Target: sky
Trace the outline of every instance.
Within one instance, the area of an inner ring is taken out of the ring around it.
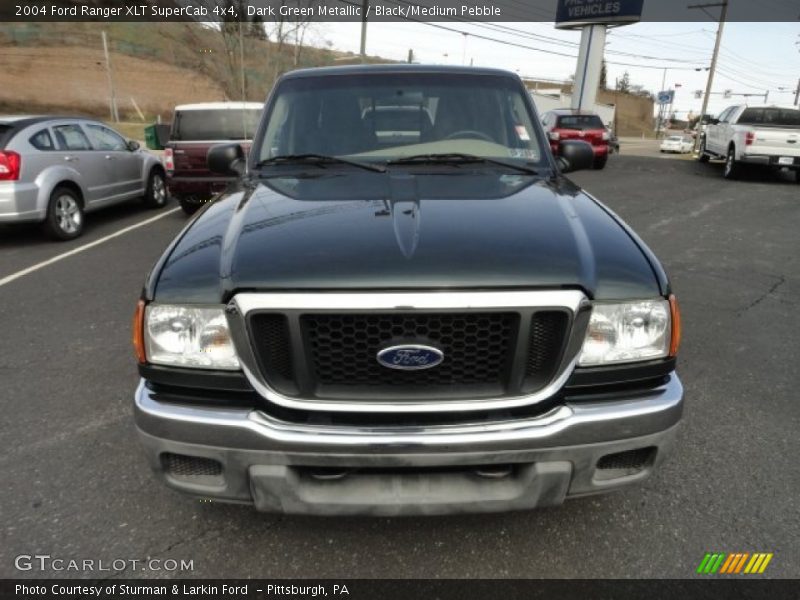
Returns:
[[[431,24],[404,22],[383,23],[373,22],[368,25],[367,54],[405,61],[410,47],[414,50],[415,62],[434,64],[468,64],[504,68],[535,78],[565,80],[574,74],[580,31],[556,30],[552,23],[482,23],[446,22]],[[639,23],[609,30],[605,51],[609,88],[627,70],[631,83],[654,93],[662,89],[675,89],[674,111],[683,119],[690,112],[699,113],[703,102],[693,92],[705,89],[717,25],[710,17],[707,21],[674,23]],[[800,23],[728,23],[724,25],[721,49],[708,112],[716,115],[729,105],[745,102],[752,105],[764,104],[764,91],[769,90],[767,104],[791,106],[800,78]],[[329,41],[335,49],[359,53],[361,23],[316,23],[314,37],[319,45]],[[722,94],[729,89],[734,96],[726,100]],[[737,94],[762,94],[748,97]]]

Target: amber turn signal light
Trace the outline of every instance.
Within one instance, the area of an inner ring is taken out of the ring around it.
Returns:
[[[680,345],[682,332],[681,327],[681,318],[679,306],[676,298],[674,294],[669,295],[669,301],[671,317],[671,339],[669,357],[676,357]]]
[[[139,363],[144,364],[146,361],[146,357],[144,339],[144,324],[145,304],[144,300],[138,300],[133,319],[132,328],[132,340],[136,356]]]

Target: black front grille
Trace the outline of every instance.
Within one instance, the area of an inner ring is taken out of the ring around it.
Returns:
[[[297,391],[294,379],[295,371],[292,356],[288,320],[285,315],[273,313],[261,313],[253,315],[250,322],[254,351],[262,373],[269,375],[270,383],[279,391],[291,394]]]
[[[308,351],[314,378],[319,385],[358,387],[431,387],[459,385],[502,385],[510,367],[519,319],[517,313],[415,313],[411,314],[308,314],[301,317],[302,328],[308,343]],[[445,358],[441,364],[431,369],[412,371],[402,371],[383,367],[376,359],[377,353],[385,347],[399,344],[429,344],[441,350]]]
[[[529,336],[529,342],[526,366],[524,390],[529,393],[545,386],[553,377],[560,362],[563,349],[563,344],[566,340],[565,333],[568,322],[568,316],[566,312],[560,311],[541,311],[532,315]]]
[[[563,309],[496,311],[491,310],[451,312],[441,311],[419,312],[306,312],[289,308],[281,312],[254,312],[248,316],[248,328],[258,369],[271,388],[284,395],[301,398],[379,401],[383,399],[442,400],[464,398],[489,398],[533,393],[545,386],[555,377],[562,360],[570,326],[570,311]],[[444,360],[434,368],[407,371],[388,368],[377,361],[377,354],[388,347],[405,344],[434,346],[444,354]]]

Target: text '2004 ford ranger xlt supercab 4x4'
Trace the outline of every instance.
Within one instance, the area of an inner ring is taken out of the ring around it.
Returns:
[[[208,166],[217,173],[240,175],[239,184],[198,212],[159,259],[147,279],[133,324],[141,381],[135,393],[135,420],[154,472],[170,487],[204,498],[254,504],[259,510],[319,514],[426,514],[519,509],[558,504],[568,498],[609,491],[644,479],[669,452],[682,411],[683,389],[674,369],[681,324],[668,279],[654,255],[616,215],[561,174],[592,165],[593,151],[585,142],[567,139],[554,159],[528,94],[518,76],[500,70],[396,65],[313,69],[287,73],[274,86],[246,162],[238,144],[211,148]]]

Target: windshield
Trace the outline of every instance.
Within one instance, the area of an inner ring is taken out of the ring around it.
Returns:
[[[565,129],[583,130],[600,129],[604,129],[604,125],[598,115],[571,115],[569,116],[563,116],[559,118],[557,127]]]
[[[800,110],[794,109],[770,108],[748,108],[744,110],[741,116],[738,120],[738,124],[747,124],[771,126],[800,127]]]
[[[231,109],[211,109],[176,111],[172,128],[171,139],[177,141],[247,140],[252,139],[260,118],[261,109]]]
[[[511,77],[487,75],[432,73],[379,74],[308,77],[286,80],[280,86],[271,107],[264,136],[256,160],[263,161],[278,156],[314,154],[330,156],[351,156],[363,161],[384,162],[410,156],[461,153],[487,158],[517,159],[537,163],[542,160],[541,146],[520,84]]]
[[[684,138],[679,136],[671,136],[667,138],[667,141],[679,142],[683,141]]]

